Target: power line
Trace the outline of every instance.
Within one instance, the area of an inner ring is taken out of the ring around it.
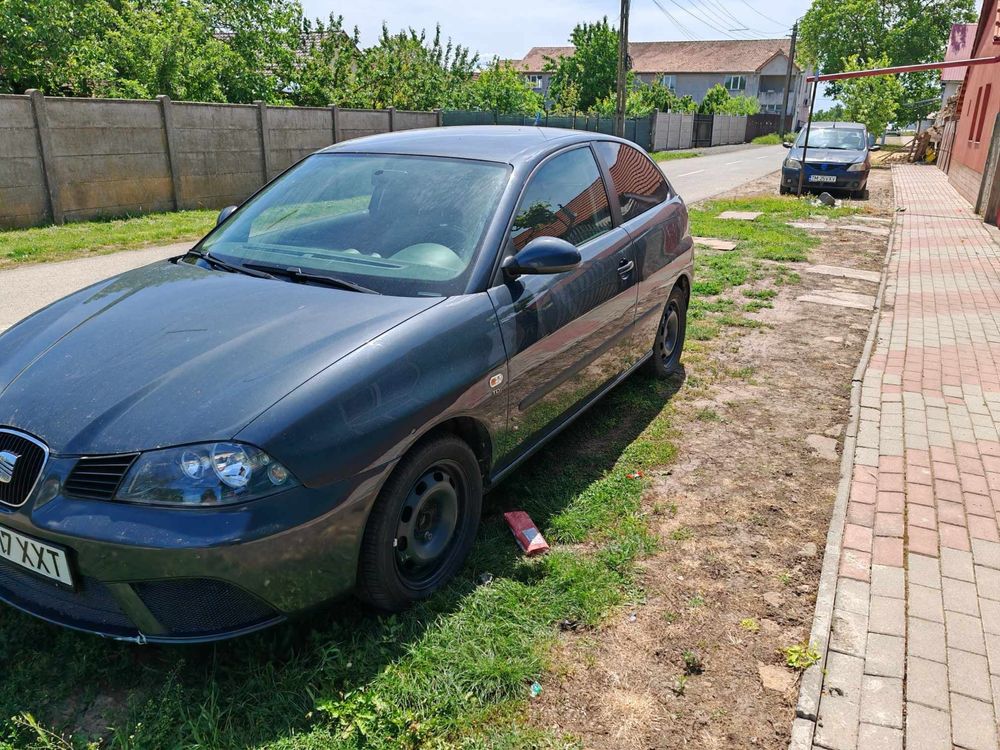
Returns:
[[[740,0],[743,4],[753,12],[771,23],[776,25],[782,28],[786,28],[786,24],[762,13],[755,8],[746,0]]]
[[[715,12],[712,6],[716,8],[735,23],[737,28],[732,31],[744,31],[754,36],[763,37],[769,36],[768,34],[758,29],[748,27],[742,20],[738,18],[724,6],[720,0],[701,0],[705,5],[709,7],[711,13]],[[721,21],[725,22],[725,18],[720,18]]]
[[[693,13],[692,11],[675,0],[669,0],[669,2],[692,17],[698,22],[727,37],[734,40],[740,40],[740,38],[733,35],[723,29],[716,26],[710,21]]]
[[[653,2],[657,7],[690,41],[697,41],[697,35],[692,32],[677,20],[662,4],[659,0],[653,0]]]

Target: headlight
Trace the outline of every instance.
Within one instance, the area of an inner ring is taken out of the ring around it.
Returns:
[[[793,169],[797,170],[801,169],[802,165],[801,161],[796,159],[788,158],[785,162],[785,167],[789,169]]]
[[[245,502],[284,490],[299,484],[287,469],[260,449],[241,443],[219,442],[165,449],[141,454],[127,473],[115,496],[117,500],[159,505],[224,505]]]
[[[866,167],[866,163],[863,161],[848,165],[847,172],[857,172],[864,171]]]

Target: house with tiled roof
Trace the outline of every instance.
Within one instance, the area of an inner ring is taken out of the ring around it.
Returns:
[[[789,54],[790,40],[782,39],[696,41],[633,42],[628,45],[635,78],[646,83],[660,81],[682,97],[688,95],[700,103],[708,90],[717,84],[723,84],[732,95],[744,95],[758,98],[762,112],[780,113]],[[547,59],[555,59],[574,54],[573,46],[532,48],[517,65],[534,89],[546,97],[551,80],[551,73],[545,70]],[[787,115],[808,107],[803,71],[793,63],[791,92]]]

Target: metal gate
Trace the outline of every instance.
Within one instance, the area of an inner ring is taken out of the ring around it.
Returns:
[[[714,119],[714,115],[695,115],[694,120],[694,124],[693,147],[708,147],[712,145],[713,125]]]

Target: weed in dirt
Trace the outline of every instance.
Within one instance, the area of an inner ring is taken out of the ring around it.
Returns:
[[[796,670],[803,671],[808,668],[819,662],[820,658],[819,652],[808,642],[803,642],[783,648],[782,653],[784,654],[787,666]]]
[[[774,305],[770,302],[759,300],[755,300],[745,304],[742,308],[744,312],[753,313],[758,312],[763,309],[773,309]]]
[[[755,375],[757,368],[751,365],[747,365],[739,368],[733,369],[730,373],[732,377],[747,382],[752,382],[753,376]]]
[[[671,691],[678,697],[685,695],[686,690],[686,686],[688,679],[688,675],[680,675],[676,680],[673,686],[671,686]]]
[[[709,407],[705,407],[698,411],[695,416],[699,421],[714,422],[718,422],[722,421],[722,417],[713,409]]]
[[[663,613],[663,617],[664,621],[668,624],[672,624],[678,620],[680,616],[679,613],[672,611],[667,611]]]
[[[775,284],[780,286],[785,285],[797,285],[801,283],[801,277],[797,272],[793,271],[788,267],[783,265],[777,267],[775,271],[774,282]]]
[[[771,300],[777,297],[777,291],[773,289],[766,288],[762,289],[749,289],[743,291],[743,295],[748,298],[758,300]]]
[[[692,529],[686,526],[682,526],[672,531],[670,535],[671,540],[679,542],[688,541],[694,537],[694,533]]]
[[[689,608],[695,609],[703,607],[705,604],[705,600],[701,594],[697,594],[688,599],[688,604]]]
[[[704,667],[702,656],[697,651],[688,649],[682,653],[685,675],[698,675],[703,673]]]
[[[740,627],[744,630],[751,633],[756,633],[760,630],[760,626],[757,620],[753,618],[745,618],[740,621]]]

